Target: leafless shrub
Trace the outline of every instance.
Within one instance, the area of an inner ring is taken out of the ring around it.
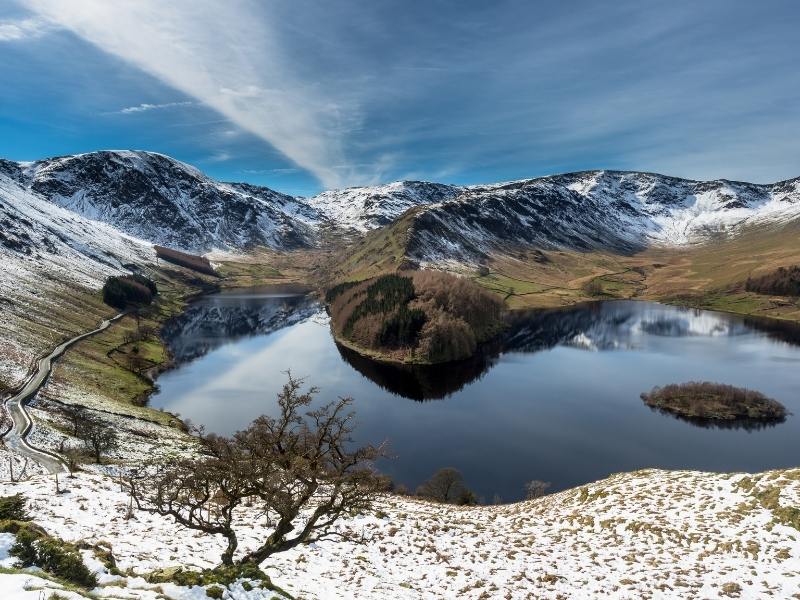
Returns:
[[[259,564],[272,555],[312,541],[350,537],[333,527],[343,516],[368,510],[378,494],[387,489],[387,480],[371,468],[372,462],[383,454],[382,447],[351,448],[352,414],[348,410],[352,399],[344,398],[313,410],[307,410],[317,390],[313,388],[301,393],[302,381],[290,376],[278,397],[279,417],[260,416],[246,429],[230,437],[199,434],[205,455],[202,459],[180,459],[164,464],[150,465],[146,475],[128,478],[129,489],[138,508],[171,517],[180,525],[206,533],[222,535],[228,542],[221,563],[229,566],[239,545],[233,525],[234,512],[246,503],[256,506],[274,523],[274,529],[257,547],[240,558],[239,563]]]
[[[471,490],[469,490],[465,484],[463,476],[457,469],[450,467],[445,467],[437,471],[430,479],[419,486],[416,492],[419,496],[439,502],[454,504],[475,504],[476,500],[475,496]]]
[[[552,483],[539,480],[531,480],[525,484],[524,489],[525,489],[526,499],[530,500],[542,497],[547,494]]]

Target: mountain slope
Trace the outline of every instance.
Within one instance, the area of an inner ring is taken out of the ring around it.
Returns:
[[[25,187],[25,176],[18,164],[0,161],[0,260],[2,264],[0,282],[0,307],[4,313],[0,327],[0,385],[18,383],[36,356],[72,331],[79,331],[109,312],[108,307],[103,308],[97,292],[107,275],[124,271],[127,263],[147,264],[156,261],[151,244],[124,234],[107,224],[87,219],[73,212],[50,203]]]
[[[108,223],[131,235],[159,244],[192,252],[205,252],[213,248],[240,249],[261,245],[279,249],[306,247],[316,243],[316,227],[321,219],[319,212],[294,198],[263,187],[217,182],[195,168],[161,154],[135,151],[103,151],[18,164],[22,183],[31,191],[52,202],[88,218]]]
[[[602,250],[629,255],[652,246],[680,247],[733,236],[749,225],[789,222],[800,216],[800,179],[764,185],[725,181],[699,182],[646,173],[591,171],[493,185],[469,187],[454,199],[421,207],[410,224],[407,256],[421,264],[442,265],[457,263],[477,264],[494,252],[523,248],[568,249],[583,251]]]

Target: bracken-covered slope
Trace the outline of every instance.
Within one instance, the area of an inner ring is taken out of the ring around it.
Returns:
[[[256,246],[286,249],[311,246],[316,242],[316,227],[321,219],[318,211],[290,196],[259,186],[223,183],[212,179],[193,167],[161,154],[137,151],[102,151],[18,164],[21,183],[35,194],[85,217],[110,224],[127,233],[154,243],[193,252],[203,252],[213,249],[243,249]]]
[[[591,171],[492,185],[468,187],[457,198],[418,208],[409,229],[407,256],[422,264],[478,263],[493,252],[528,247],[547,249],[602,250],[628,254],[653,246],[679,247],[734,235],[749,225],[790,222],[800,216],[800,178],[769,185],[760,185],[722,180],[702,182],[637,172]]]

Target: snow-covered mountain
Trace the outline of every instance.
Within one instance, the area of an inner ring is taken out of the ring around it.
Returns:
[[[356,187],[324,192],[307,200],[308,204],[317,209],[332,222],[345,229],[352,229],[362,232],[388,225],[411,207],[441,202],[455,198],[467,188],[436,183],[416,181],[399,181],[380,186],[370,187]]]
[[[103,151],[18,164],[21,184],[35,194],[85,217],[110,224],[127,233],[154,243],[192,252],[205,252],[213,248],[241,249],[260,245],[280,249],[312,246],[316,241],[316,228],[321,218],[319,212],[296,198],[259,186],[217,182],[191,166],[161,154],[137,151]]]
[[[494,251],[516,247],[563,248],[631,253],[653,245],[683,246],[734,235],[748,225],[788,222],[800,217],[800,178],[768,185],[760,185],[723,180],[703,182],[646,173],[607,171],[589,171],[491,185],[467,187],[455,198],[421,207],[417,212],[409,229],[408,256],[424,265],[458,262],[476,263]]]
[[[0,255],[2,259],[2,276],[0,280],[0,290],[23,288],[22,283],[36,273],[43,273],[50,279],[65,279],[82,286],[95,287],[109,273],[122,271],[127,263],[146,263],[155,261],[155,254],[150,243],[121,232],[108,224],[88,219],[72,211],[53,204],[28,188],[25,174],[17,163],[0,160]]]
[[[800,178],[765,186],[724,180],[701,182],[648,173],[609,171],[589,171],[488,185],[458,186],[416,181],[396,182],[380,186],[327,191],[310,198],[293,197],[256,185],[217,182],[191,166],[160,154],[135,151],[103,151],[25,163],[2,162],[4,175],[25,193],[92,220],[107,223],[136,238],[192,252],[204,252],[212,249],[245,250],[259,245],[284,250],[318,245],[322,226],[360,233],[391,225],[411,208],[417,209],[402,225],[408,228],[407,256],[421,264],[478,263],[494,251],[525,247],[600,250],[631,253],[652,245],[680,246],[732,235],[748,224],[784,222],[800,217]]]

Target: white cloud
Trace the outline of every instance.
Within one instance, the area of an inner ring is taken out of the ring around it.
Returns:
[[[23,18],[25,19],[7,20],[0,21],[0,42],[25,40],[38,38],[45,34],[54,28],[52,24],[41,18]]]
[[[125,107],[116,112],[123,114],[128,114],[144,112],[169,108],[194,105],[194,103],[190,101],[182,101],[180,102],[173,102],[157,104],[143,103],[135,106]]]
[[[352,114],[333,103],[319,89],[296,76],[290,59],[279,46],[271,22],[259,13],[259,5],[249,0],[231,0],[221,3],[204,0],[177,0],[167,3],[156,0],[78,0],[67,2],[60,0],[31,0],[26,6],[105,51],[130,63],[221,113],[237,126],[267,141],[288,158],[314,175],[327,187],[338,187],[357,176],[350,170],[333,169],[331,165],[346,164],[341,141],[341,123],[353,121]]]

